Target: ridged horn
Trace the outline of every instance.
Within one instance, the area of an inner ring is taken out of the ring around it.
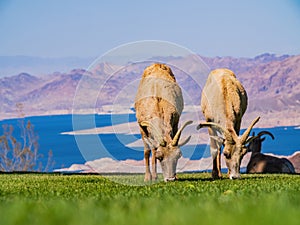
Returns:
[[[154,138],[157,140],[160,145],[161,146],[165,147],[166,145],[166,143],[163,136],[159,131],[156,126],[154,126],[151,122],[147,121],[143,121],[139,124],[142,126],[145,126],[150,128],[152,133],[153,133]]]
[[[180,147],[186,144],[190,141],[191,137],[190,135],[189,137],[184,140],[184,141],[179,143],[178,146]]]
[[[257,134],[258,135],[253,134],[253,136],[248,138],[245,144],[251,143],[253,141],[258,138],[259,138],[264,135],[268,135],[274,140],[275,138],[273,134],[271,132],[267,131],[262,131]]]
[[[178,130],[174,137],[172,141],[172,146],[177,146],[182,132],[185,127],[193,123],[193,121],[189,121],[185,122],[183,126]]]
[[[197,127],[197,131],[198,130],[204,127],[212,127],[210,128],[214,127],[225,136],[225,139],[229,141],[233,141],[233,139],[232,135],[229,131],[219,124],[218,123],[210,122],[202,122],[204,123],[200,123]]]
[[[264,135],[269,135],[274,141],[275,138],[273,134],[271,132],[267,131],[262,131],[260,132],[259,132],[257,136],[260,137]]]
[[[252,128],[253,128],[254,125],[259,121],[260,117],[257,117],[257,118],[253,120],[249,127],[247,129],[243,134],[240,139],[242,144],[246,143]]]

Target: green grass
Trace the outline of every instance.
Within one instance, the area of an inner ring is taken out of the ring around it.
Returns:
[[[48,174],[0,174],[0,224],[58,225],[63,224],[82,225],[105,224],[127,225],[140,224],[162,224],[166,225],[177,224],[202,224],[209,225],[256,224],[282,224],[286,225],[293,224],[299,224],[300,202],[300,175],[242,175],[242,180],[233,180],[225,179],[212,181],[207,173],[197,174],[179,174],[179,181],[168,183],[160,182],[150,185],[126,185],[125,183],[143,184],[143,175],[128,175],[104,177],[99,175],[70,175]]]

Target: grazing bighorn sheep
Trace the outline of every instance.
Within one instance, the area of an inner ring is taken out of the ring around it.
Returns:
[[[146,168],[144,181],[157,180],[157,159],[160,161],[163,175],[165,181],[171,181],[176,179],[176,168],[178,160],[182,155],[179,147],[189,141],[190,137],[186,139],[183,143],[179,144],[179,139],[184,128],[188,125],[192,123],[192,121],[188,121],[178,130],[178,123],[184,104],[181,90],[177,83],[172,71],[169,67],[163,64],[153,64],[145,69],[137,91],[135,102],[136,117],[140,127],[140,130],[144,144],[144,155]],[[150,171],[149,160],[151,149],[152,151],[152,175]]]
[[[201,105],[202,111],[207,122],[200,123],[197,128],[208,127],[208,131],[210,136],[210,149],[213,160],[212,178],[221,178],[221,147],[224,145],[223,153],[225,157],[226,164],[228,168],[228,174],[230,179],[240,178],[240,164],[243,157],[247,151],[246,145],[250,140],[248,139],[251,129],[259,121],[260,116],[253,120],[251,124],[243,134],[244,135],[239,136],[241,121],[247,107],[247,95],[245,90],[241,83],[237,79],[235,75],[231,70],[225,69],[216,69],[210,73],[202,92]],[[217,136],[218,132],[224,136],[224,138]]]
[[[267,131],[261,131],[256,137],[254,131],[253,134],[253,141],[247,146],[248,152],[252,152],[250,160],[247,166],[247,168],[246,172],[249,173],[295,173],[295,169],[293,165],[288,159],[284,158],[280,158],[263,154],[261,152],[262,143],[265,139],[266,138],[260,138],[264,135],[269,135],[274,141],[274,137],[273,134]]]

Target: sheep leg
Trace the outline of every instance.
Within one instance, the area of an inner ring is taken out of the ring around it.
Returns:
[[[145,165],[146,166],[145,175],[144,181],[151,181],[151,175],[149,161],[150,153],[150,149],[149,151],[148,149],[144,151]]]
[[[152,149],[152,180],[157,180],[157,165],[156,154],[156,150],[154,149]]]
[[[221,147],[222,145],[215,140],[216,139],[210,138],[210,148],[211,154],[213,161],[212,177],[213,179],[217,179],[222,177],[221,170]],[[208,128],[209,135],[212,136],[216,136],[217,134],[212,128]]]
[[[151,179],[150,162],[149,164],[150,152],[151,152],[147,144],[145,142],[144,144],[144,153],[145,165],[146,171],[145,169],[145,174],[144,181],[147,182],[147,181],[151,181],[152,177]]]
[[[218,151],[216,159],[217,174],[216,178],[220,178],[222,177],[221,170],[221,149],[219,148],[222,148],[218,146]]]

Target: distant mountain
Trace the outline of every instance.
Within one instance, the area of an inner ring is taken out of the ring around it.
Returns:
[[[28,73],[36,75],[53,73],[56,72],[67,72],[75,68],[86,68],[96,59],[91,57],[89,58],[72,57],[54,58],[23,56],[0,56],[0,78],[10,76],[16,75],[22,73]]]
[[[252,59],[242,58],[222,57],[224,58],[204,58],[204,61],[212,68],[225,67],[233,70],[244,86],[246,88],[249,100],[247,112],[253,114],[264,115],[266,120],[270,119],[272,123],[276,123],[278,125],[300,125],[300,119],[300,56],[289,56],[285,55],[281,56],[276,56],[272,54],[263,54]]]
[[[255,67],[261,65],[265,65],[271,62],[280,62],[291,57],[293,57],[288,55],[277,56],[274,54],[265,53],[252,58],[245,58],[223,57],[213,57],[215,58],[202,57],[202,58],[208,65],[211,69],[220,68],[224,67],[225,68],[229,68],[234,71],[238,75],[250,70],[251,70]]]
[[[23,103],[25,115],[38,115],[56,113],[68,113],[72,112],[74,100],[76,95],[77,107],[84,109],[90,109],[89,103],[90,98],[95,98],[95,102],[94,106],[97,112],[110,111],[109,105],[125,105],[128,109],[133,106],[134,99],[138,82],[145,67],[149,65],[149,62],[144,62],[123,67],[106,63],[102,63],[94,67],[92,72],[84,69],[73,69],[68,72],[56,72],[41,76],[34,76],[24,72],[14,76],[0,78],[0,118],[15,117],[16,103]],[[278,56],[271,54],[264,54],[253,58],[213,57],[201,57],[210,69],[221,68],[225,67],[234,71],[243,84],[247,91],[249,99],[249,104],[247,112],[254,115],[268,115],[267,120],[273,116],[273,123],[275,119],[278,125],[300,123],[299,115],[300,109],[300,56],[290,56],[286,55]],[[177,68],[172,68],[177,80],[185,91],[187,95],[185,99],[186,104],[200,105],[201,90],[189,75]],[[189,66],[189,58],[170,57],[170,58],[165,57],[162,59],[172,65],[174,61],[189,68],[189,73],[197,72],[195,67]],[[85,89],[80,91],[79,86],[84,85]],[[111,74],[113,71],[117,71],[115,74]]]

